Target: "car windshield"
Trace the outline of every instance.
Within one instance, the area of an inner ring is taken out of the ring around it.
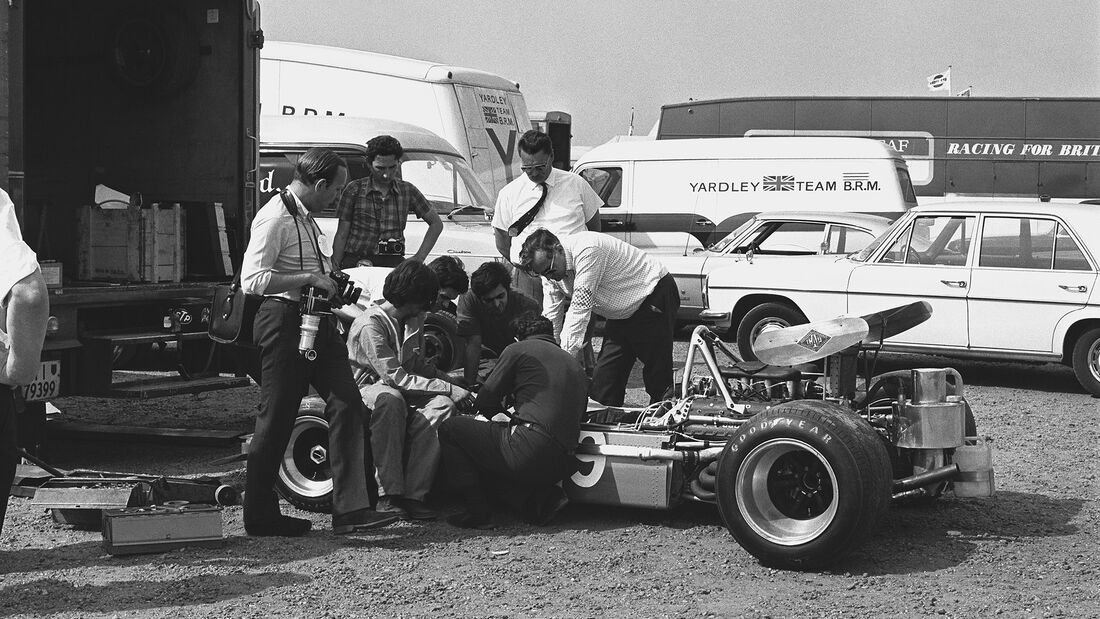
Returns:
[[[740,237],[758,221],[755,217],[745,222],[722,239],[707,248],[710,251],[721,253],[727,249],[732,243]]]
[[[401,178],[415,185],[426,197],[435,211],[443,217],[455,212],[455,217],[474,218],[484,219],[486,213],[492,209],[489,197],[476,178],[474,173],[463,159],[454,156],[428,152],[406,152],[406,158],[401,165]]]
[[[910,218],[904,217],[900,217],[891,224],[886,230],[873,240],[870,244],[860,251],[848,256],[849,259],[859,262],[865,262],[885,241],[897,228],[903,225],[908,225],[902,222],[908,222]]]

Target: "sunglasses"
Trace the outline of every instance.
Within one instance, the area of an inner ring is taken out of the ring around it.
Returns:
[[[556,259],[556,252],[551,252],[551,261],[547,268],[539,272],[532,269],[528,269],[527,272],[530,275],[535,277],[542,276],[546,276],[553,271],[553,269]]]
[[[547,162],[541,164],[521,166],[521,170],[526,173],[526,172],[539,171],[545,170],[551,166],[551,162]]]

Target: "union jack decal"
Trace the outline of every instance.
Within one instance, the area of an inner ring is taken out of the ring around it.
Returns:
[[[762,187],[764,191],[794,191],[795,187],[795,178],[790,175],[784,175],[780,176],[763,176]]]

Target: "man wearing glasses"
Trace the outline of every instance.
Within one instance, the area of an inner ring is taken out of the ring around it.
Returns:
[[[603,202],[586,181],[578,175],[552,167],[553,148],[549,135],[535,130],[529,130],[519,139],[518,148],[523,174],[504,187],[498,196],[492,221],[497,249],[504,258],[514,264],[518,264],[520,247],[533,231],[542,228],[562,237],[587,230],[600,231],[598,212]],[[530,280],[521,274],[516,276],[516,288],[537,300],[541,291],[537,280]]]
[[[499,358],[505,347],[515,341],[515,332],[511,322],[520,315],[530,311],[540,311],[540,305],[529,297],[511,288],[512,278],[504,264],[499,262],[486,262],[476,269],[470,278],[470,290],[460,297],[458,303],[458,335],[465,338],[466,345],[464,371],[464,379],[469,386],[479,382],[479,373],[488,374],[494,364],[490,362],[483,365],[481,358],[483,348],[487,348]]]
[[[541,276],[545,281],[544,315],[551,320],[560,336],[561,349],[577,357],[585,344],[586,331],[593,313],[607,318],[602,346],[593,375],[590,397],[604,405],[621,406],[624,400],[626,385],[636,359],[644,363],[643,380],[651,402],[660,401],[671,384],[673,375],[673,334],[680,301],[675,281],[662,264],[644,252],[611,236],[590,232],[583,232],[560,238],[549,231],[540,229],[531,234],[523,244],[520,254],[520,265],[528,274]]]

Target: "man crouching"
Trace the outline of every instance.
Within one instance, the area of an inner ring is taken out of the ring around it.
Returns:
[[[365,404],[370,410],[371,445],[383,496],[380,507],[398,512],[405,519],[426,520],[436,518],[436,513],[425,505],[424,500],[431,487],[439,462],[440,450],[436,432],[440,423],[454,414],[456,404],[470,400],[471,392],[451,382],[447,374],[426,362],[421,353],[424,344],[423,327],[425,313],[436,301],[439,290],[438,278],[431,268],[413,258],[402,262],[387,275],[382,291],[384,299],[369,306],[350,326],[348,336],[348,349],[353,372]]]
[[[573,455],[587,403],[585,374],[579,362],[556,345],[551,322],[536,312],[526,312],[512,322],[518,342],[506,347],[496,366],[478,393],[475,405],[479,413],[490,418],[502,412],[510,418],[509,423],[484,422],[472,417],[452,417],[440,425],[439,432],[445,475],[451,489],[463,497],[467,510],[447,519],[452,525],[467,528],[487,528],[492,525],[487,484],[491,484],[494,494],[531,523],[546,525],[569,503],[558,483],[576,470],[577,462]],[[506,413],[504,401],[514,397],[515,413]]]

